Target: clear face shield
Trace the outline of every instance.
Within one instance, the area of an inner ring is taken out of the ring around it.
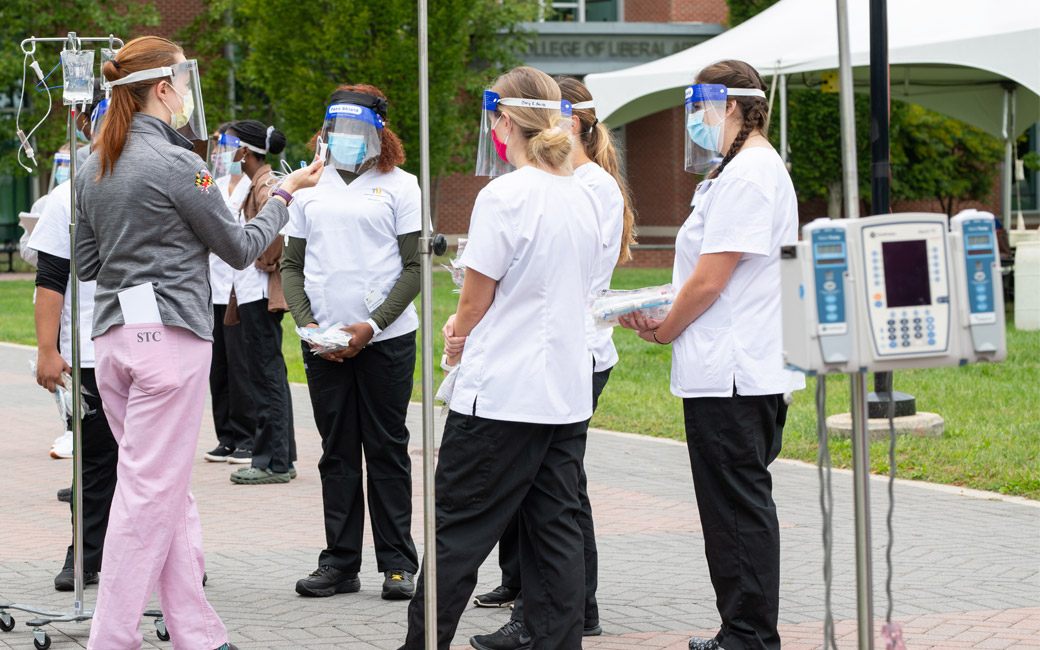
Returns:
[[[54,154],[53,165],[53,170],[48,191],[52,190],[56,186],[68,180],[70,176],[70,154],[66,152],[58,152]]]
[[[367,163],[378,159],[381,152],[381,136],[385,121],[375,110],[352,103],[334,103],[328,107],[318,143],[318,153],[326,166],[358,175],[372,166]]]
[[[121,79],[111,82],[110,86],[124,85],[164,77],[174,93],[168,93],[164,104],[171,114],[169,125],[179,133],[190,140],[206,141],[209,135],[206,125],[197,62],[193,59],[169,67],[153,68],[132,73]]]
[[[725,139],[725,127],[727,98],[741,96],[766,97],[765,92],[759,89],[731,88],[717,84],[699,84],[685,88],[685,171],[697,174],[705,174],[714,166],[722,162],[724,154],[722,150]]]
[[[716,84],[699,84],[685,88],[685,170],[697,174],[704,174],[722,161],[722,151],[726,113],[727,87]]]
[[[481,124],[478,144],[475,175],[480,176],[497,177],[516,169],[506,158],[506,149],[508,142],[508,135],[501,141],[495,131],[504,114],[499,110],[499,106],[508,106],[543,109],[560,112],[559,128],[570,132],[572,109],[570,102],[563,100],[552,100],[500,97],[497,93],[487,90],[483,96],[481,116]]]
[[[210,156],[213,178],[219,178],[226,175],[242,175],[241,163],[242,157],[238,155],[239,150],[246,149],[261,155],[266,155],[267,151],[249,144],[237,137],[228,133],[224,133],[219,136]]]

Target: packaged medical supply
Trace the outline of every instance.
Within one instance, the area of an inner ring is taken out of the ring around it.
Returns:
[[[72,385],[72,379],[69,373],[63,372],[61,376],[62,382],[56,385],[54,395],[62,425],[66,426],[67,422],[67,418],[71,416],[73,412]],[[37,375],[37,364],[35,359],[29,359],[30,374],[35,378]],[[88,407],[85,400],[81,400],[81,418],[86,416],[88,412]],[[81,393],[87,393],[87,391],[81,387]]]
[[[659,320],[667,316],[678,292],[672,284],[633,290],[602,290],[588,302],[597,330],[606,329],[618,325],[620,316],[639,311],[646,317]]]
[[[338,322],[325,329],[301,327],[296,327],[297,334],[306,342],[312,346],[312,350],[317,354],[325,354],[348,349],[352,335],[342,330],[344,323]]]

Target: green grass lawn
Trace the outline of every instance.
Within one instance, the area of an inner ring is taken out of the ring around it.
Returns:
[[[896,389],[916,396],[919,410],[940,413],[946,420],[944,436],[937,438],[899,438],[897,445],[897,474],[902,477],[983,489],[1040,499],[1040,332],[1021,332],[1008,325],[1008,359],[1004,363],[898,372],[895,377]],[[632,331],[615,328],[614,339],[621,357],[602,396],[592,426],[684,440],[681,401],[669,393],[670,349],[641,342]],[[0,340],[34,344],[31,298],[32,282],[0,282]],[[815,462],[817,451],[813,392],[814,380],[810,378],[807,389],[796,393],[785,431],[783,457]],[[435,366],[443,349],[438,330],[458,303],[448,273],[434,273]],[[614,288],[636,288],[669,282],[670,270],[621,269],[614,274]],[[283,348],[291,381],[305,382],[299,340],[287,315]],[[849,411],[849,382],[847,376],[828,377],[828,415]],[[830,443],[835,467],[851,467],[851,443],[836,437]],[[871,444],[872,471],[888,472],[887,441]],[[421,373],[417,358],[413,399],[420,400]],[[435,369],[435,381],[439,385],[443,372]]]

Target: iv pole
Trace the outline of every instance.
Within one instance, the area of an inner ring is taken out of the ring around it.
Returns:
[[[46,650],[52,642],[42,626],[57,622],[78,622],[91,619],[94,611],[83,607],[83,533],[82,488],[82,424],[80,415],[82,406],[80,365],[80,331],[79,286],[75,254],[77,220],[75,183],[76,163],[76,128],[77,106],[73,101],[69,105],[67,132],[70,144],[70,225],[71,329],[71,364],[73,415],[72,419],[73,441],[73,515],[74,599],[72,612],[58,612],[26,605],[0,603],[0,628],[7,632],[14,627],[14,620],[6,610],[18,610],[42,616],[25,623],[33,628],[34,646],[39,650]],[[104,37],[80,37],[73,31],[65,37],[39,38],[31,37],[21,42],[22,52],[27,55],[34,54],[37,43],[63,43],[64,51],[79,52],[83,42],[104,42],[114,49],[115,44],[122,48],[124,41],[111,35]],[[86,102],[80,105],[85,110]]]
[[[437,650],[437,580],[436,557],[435,478],[433,328],[432,319],[432,256],[444,254],[447,244],[443,235],[433,236],[430,197],[430,168],[428,44],[428,0],[418,0],[418,13],[420,121],[420,179],[422,199],[421,276],[421,340],[423,457],[424,533],[424,589],[425,649]]]
[[[869,490],[869,452],[867,424],[867,381],[865,372],[858,371],[850,375],[852,430],[855,539],[857,591],[858,650],[873,650],[873,600],[870,531]],[[836,0],[839,56],[840,117],[845,205],[846,218],[859,219],[858,176],[856,150],[853,82],[850,55],[847,0]]]

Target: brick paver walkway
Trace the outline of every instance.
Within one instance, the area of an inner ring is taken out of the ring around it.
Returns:
[[[361,593],[314,600],[297,597],[293,582],[313,569],[324,538],[316,463],[320,449],[305,386],[293,386],[301,475],[289,485],[237,486],[228,482],[231,467],[203,462],[202,454],[215,444],[207,411],[192,483],[203,521],[209,577],[207,593],[241,649],[398,648],[405,632],[405,604],[384,602],[368,537]],[[901,481],[896,490],[895,619],[902,622],[908,649],[1003,648],[1040,650],[1040,507],[1035,502]],[[594,430],[590,435],[586,463],[600,547],[599,599],[604,636],[584,640],[588,649],[684,649],[690,635],[712,635],[718,622],[707,572],[685,446],[673,442]],[[30,350],[0,344],[0,602],[11,600],[60,609],[70,607],[71,596],[54,592],[51,579],[60,568],[69,533],[67,505],[56,502],[55,490],[70,483],[71,462],[51,460],[46,451],[60,429],[53,400],[26,373]],[[782,525],[781,633],[787,650],[822,647],[823,591],[816,467],[779,460],[774,466],[774,488]],[[847,472],[835,472],[835,586],[833,600],[839,648],[856,648],[854,554],[851,512],[851,478]],[[885,489],[880,480],[871,482],[875,571],[875,614],[884,615]],[[464,614],[455,643],[464,648],[470,635],[492,631],[507,619],[507,611],[470,609]],[[418,407],[411,414],[414,468],[414,536],[421,549],[421,458]],[[55,650],[85,647],[88,629],[86,623],[49,627]],[[32,649],[26,614],[16,613],[17,629],[0,635],[0,648]],[[497,553],[482,569],[480,590],[498,585]],[[145,622],[145,647],[169,648]],[[97,588],[88,587],[87,602],[92,603]]]

